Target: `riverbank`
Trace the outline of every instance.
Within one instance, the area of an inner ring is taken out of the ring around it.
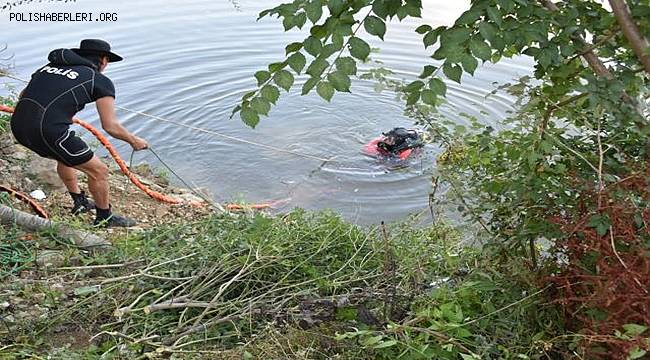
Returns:
[[[441,222],[422,230],[407,222],[384,227],[359,228],[330,213],[308,213],[298,210],[276,217],[256,213],[214,214],[206,207],[158,204],[136,189],[114,170],[110,179],[115,209],[140,221],[135,229],[99,230],[90,228],[91,215],[75,217],[69,214],[70,202],[53,169],[53,162],[35,157],[5,135],[1,141],[0,182],[25,193],[40,189],[48,196],[40,203],[55,220],[109,239],[114,247],[99,252],[80,249],[51,232],[31,233],[12,226],[2,226],[3,254],[0,309],[3,326],[0,330],[0,357],[9,359],[50,357],[59,358],[217,358],[222,359],[393,358],[403,352],[450,359],[494,353],[505,344],[517,354],[539,355],[554,345],[543,340],[555,332],[539,333],[540,320],[552,318],[554,312],[526,271],[526,264],[510,263],[507,270],[492,259],[482,258],[479,250],[462,247],[457,231]],[[187,190],[175,188],[145,166],[134,170],[150,186],[165,193],[188,194]],[[24,205],[4,197],[3,201],[27,211]]]

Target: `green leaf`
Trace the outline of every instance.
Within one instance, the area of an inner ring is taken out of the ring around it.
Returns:
[[[300,74],[306,64],[306,60],[304,55],[299,52],[295,52],[297,53],[292,54],[287,60],[289,67],[294,70],[297,74]]]
[[[494,40],[497,36],[497,31],[498,31],[495,26],[490,23],[486,22],[481,22],[479,25],[479,31],[483,38],[488,41],[490,42],[490,44],[494,45],[495,40]]]
[[[318,56],[322,49],[322,45],[321,41],[317,37],[311,36],[310,36],[304,41],[303,46],[304,44],[304,49],[311,55],[315,57]]]
[[[327,5],[331,15],[335,17],[339,16],[342,12],[348,8],[348,5],[346,0],[328,0],[328,4]]]
[[[594,228],[599,236],[604,236],[607,232],[611,226],[611,222],[608,216],[604,215],[596,214],[591,217],[589,221],[588,226]]]
[[[416,91],[415,91],[408,93],[406,105],[414,105],[419,100],[420,96],[420,91],[418,90]]]
[[[294,77],[289,71],[285,70],[282,70],[275,74],[274,79],[275,83],[279,86],[284,89],[288,92],[291,87],[292,86],[294,81]]]
[[[494,7],[491,6],[486,9],[489,19],[496,23],[500,28],[502,24],[502,17],[499,11]]]
[[[324,38],[328,35],[329,31],[327,26],[323,25],[314,25],[310,30],[310,34],[315,37],[318,38]]]
[[[300,29],[305,25],[306,21],[306,16],[305,12],[299,12],[293,19],[293,21],[294,25]]]
[[[318,77],[311,77],[304,83],[302,89],[302,93],[300,94],[304,95],[308,94],[316,85],[320,80],[320,78]]]
[[[426,25],[422,25],[418,27],[417,27],[415,31],[419,34],[424,34],[432,30],[432,27],[429,25],[424,24]]]
[[[301,42],[295,42],[291,43],[285,47],[285,52],[287,56],[290,53],[295,52],[301,49],[303,45],[303,43]]]
[[[283,69],[286,65],[286,63],[284,62],[276,62],[268,65],[268,67],[269,71],[273,73],[278,71],[279,70]]]
[[[421,91],[421,98],[424,103],[430,105],[435,106],[436,104],[436,100],[437,96],[435,92],[431,90],[426,89]]]
[[[270,111],[271,105],[269,101],[262,97],[255,97],[255,98],[251,100],[250,105],[253,110],[259,114],[268,115],[269,111]]]
[[[306,71],[306,73],[312,76],[313,77],[320,77],[323,72],[329,67],[329,63],[325,60],[319,57],[314,60],[308,67]]]
[[[322,82],[318,83],[317,90],[318,95],[319,95],[324,99],[329,102],[330,102],[334,94],[335,90],[334,88],[329,82],[325,81],[320,81]]]
[[[261,70],[257,72],[254,75],[257,80],[259,86],[261,85],[270,79],[271,75],[271,74],[269,71]]]
[[[273,85],[269,84],[268,84],[263,87],[260,91],[261,96],[265,98],[268,101],[274,104],[276,104],[277,101],[280,95],[280,93],[277,87]]]
[[[432,75],[437,69],[437,67],[432,65],[425,65],[423,70],[421,74],[420,73],[419,78],[423,79],[428,77]]]
[[[438,36],[439,35],[437,31],[430,31],[424,36],[423,41],[425,48],[426,48],[436,43]]]
[[[478,66],[478,61],[471,54],[467,53],[463,56],[463,57],[461,61],[462,66],[466,72],[472,75],[473,75],[475,71]]]
[[[437,95],[444,96],[446,95],[447,89],[445,82],[438,78],[433,78],[429,83],[429,88],[434,91]]]
[[[350,92],[351,81],[348,75],[340,71],[336,71],[328,74],[328,79],[332,85],[337,91],[344,92]]]
[[[421,80],[416,80],[407,85],[404,89],[405,92],[409,92],[418,91],[423,87],[424,87],[424,82],[420,81]]]
[[[372,35],[378,36],[380,39],[384,40],[384,36],[386,32],[386,25],[383,20],[378,17],[374,16],[368,16],[364,22],[364,27],[367,32]]]
[[[252,128],[256,127],[260,120],[259,116],[255,111],[248,107],[246,107],[241,110],[240,115],[241,118],[244,123],[248,126]]]
[[[443,73],[450,79],[458,83],[460,83],[460,81],[462,73],[462,69],[458,65],[447,63],[446,62],[443,66]]]
[[[402,5],[402,0],[375,0],[373,3],[372,10],[377,16],[383,19],[394,16]]]
[[[470,41],[470,49],[473,55],[485,61],[490,60],[492,53],[490,46],[483,41],[475,38]]]
[[[349,40],[350,54],[354,57],[363,61],[367,59],[370,53],[370,46],[363,40],[357,37],[351,37]]]
[[[636,347],[630,350],[628,357],[629,360],[639,359],[645,356],[647,352],[646,350],[640,349],[637,345]]]
[[[312,0],[310,3],[305,6],[305,9],[307,16],[311,22],[315,25],[322,16],[323,11],[322,10],[322,5],[320,1],[321,0]]]
[[[648,328],[649,327],[637,324],[631,323],[629,324],[624,324],[623,327],[625,331],[626,335],[632,336],[636,336],[640,335],[645,332]]]
[[[356,75],[357,71],[356,61],[351,57],[339,57],[335,62],[336,67],[337,69],[345,74],[350,75]]]

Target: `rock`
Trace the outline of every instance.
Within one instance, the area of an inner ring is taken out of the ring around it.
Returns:
[[[43,200],[47,198],[45,192],[39,189],[33,191],[29,194],[30,196],[31,197],[37,200]]]
[[[28,159],[29,158],[29,154],[26,151],[22,150],[18,150],[9,155],[10,158],[17,161],[23,161]]]
[[[50,250],[46,250],[39,253],[36,260],[37,265],[43,267],[60,267],[64,263],[65,259],[64,254],[60,251]]]
[[[52,188],[56,190],[65,190],[65,187],[61,180],[60,180],[56,171],[56,161],[39,157],[34,157],[30,162],[28,169],[31,175],[37,179],[37,181]]]

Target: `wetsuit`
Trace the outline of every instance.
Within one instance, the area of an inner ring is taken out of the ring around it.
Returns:
[[[93,157],[93,153],[87,144],[70,129],[73,116],[88,104],[106,96],[115,97],[115,89],[110,79],[100,73],[93,63],[68,49],[58,49],[51,52],[48,57],[50,63],[39,69],[33,74],[18,103],[11,119],[11,129],[17,141],[41,156],[57,160],[68,166],[75,166],[85,163]]]

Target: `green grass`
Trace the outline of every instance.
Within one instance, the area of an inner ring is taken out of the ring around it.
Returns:
[[[74,255],[85,265],[126,264],[115,268],[64,271],[41,275],[86,281],[70,285],[67,300],[58,302],[53,295],[49,315],[25,324],[0,339],[1,343],[15,343],[8,353],[62,356],[69,358],[92,358],[100,356],[135,358],[144,353],[152,355],[173,354],[179,358],[200,358],[208,352],[217,358],[348,358],[360,359],[427,358],[456,359],[461,355],[506,358],[542,358],[544,346],[552,348],[546,340],[556,333],[558,321],[550,307],[541,305],[544,299],[528,279],[530,273],[523,265],[512,262],[505,269],[479,249],[462,247],[457,230],[443,224],[418,229],[408,222],[385,228],[362,228],[348,223],[329,212],[313,213],[297,210],[282,216],[220,215],[120,238],[112,251],[92,256]],[[91,347],[75,345],[63,350],[49,339],[56,339],[59,329],[83,329],[89,336],[98,334]],[[156,308],[172,304],[177,303],[212,303],[211,307]],[[41,290],[32,288],[24,295],[28,297]]]

